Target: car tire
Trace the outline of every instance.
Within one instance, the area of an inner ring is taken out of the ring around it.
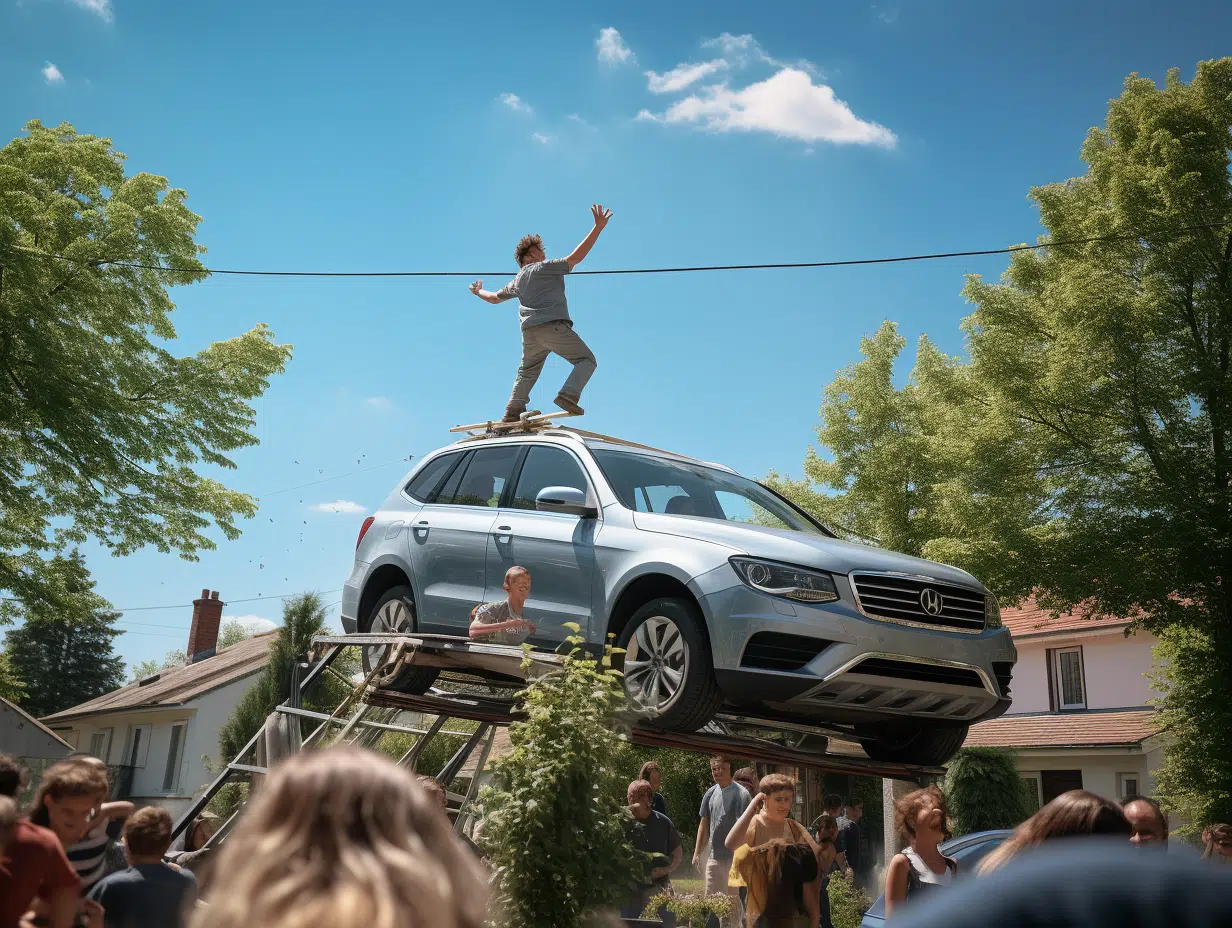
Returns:
[[[413,633],[417,626],[415,605],[411,588],[403,584],[387,590],[377,601],[360,626],[361,632],[398,632]],[[416,695],[424,694],[435,682],[439,673],[439,668],[421,667],[409,667],[401,664],[394,672],[378,675],[373,681],[378,687]],[[361,647],[361,662],[365,677],[370,673],[375,665],[388,658],[392,645]]]
[[[876,761],[936,766],[944,764],[961,748],[970,727],[965,723],[905,720],[857,726],[857,733],[864,738],[863,747],[869,758]]]
[[[622,663],[626,691],[635,705],[650,712],[648,723],[656,727],[679,732],[694,732],[711,721],[724,701],[716,680],[708,639],[704,633],[703,618],[695,604],[685,599],[664,597],[649,601],[633,613],[618,638],[618,647],[625,650]]]

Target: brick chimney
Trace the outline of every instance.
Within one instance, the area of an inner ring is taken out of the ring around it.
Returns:
[[[202,589],[201,598],[193,602],[193,612],[187,649],[188,664],[213,656],[216,651],[224,602],[220,600],[218,592]]]

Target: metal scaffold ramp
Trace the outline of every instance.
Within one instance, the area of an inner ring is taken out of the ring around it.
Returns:
[[[414,773],[425,749],[437,738],[465,738],[436,776],[446,792],[456,831],[465,834],[480,780],[490,758],[497,730],[518,721],[518,694],[528,681],[561,668],[564,655],[543,651],[524,652],[520,646],[481,643],[454,636],[389,633],[317,636],[310,659],[300,664],[302,679],[293,680],[292,693],[176,823],[173,837],[178,837],[229,782],[251,782],[268,772],[263,738],[282,721],[309,719],[319,723],[306,738],[290,737],[290,752],[339,743],[353,743],[376,749],[389,732],[412,736],[413,744],[396,762]],[[805,725],[732,710],[721,712],[701,731],[683,733],[656,728],[652,718],[636,719],[628,729],[632,744],[731,756],[831,773],[871,776],[924,783],[944,775],[944,768],[874,761],[865,756],[851,732],[834,727]],[[338,673],[330,666],[348,646],[381,653],[364,679],[349,680],[352,689],[331,714],[302,708],[301,697],[324,673]],[[395,681],[407,667],[431,667],[440,672],[436,685],[422,693],[404,692],[381,683]],[[222,842],[244,808],[242,804],[205,845]],[[474,763],[464,792],[453,790],[472,758]],[[473,723],[473,731],[449,727],[451,722]]]

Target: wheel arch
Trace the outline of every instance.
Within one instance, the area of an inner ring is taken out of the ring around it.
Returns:
[[[374,569],[367,578],[360,597],[356,617],[357,627],[362,630],[371,611],[381,597],[390,589],[397,586],[404,585],[411,589],[414,597],[413,587],[406,571],[397,563],[384,563]]]
[[[708,622],[700,601],[683,579],[661,570],[653,570],[629,579],[616,595],[609,613],[605,637],[609,634],[618,638],[631,617],[641,606],[657,598],[668,597],[684,599],[690,602],[702,616],[702,632],[709,648],[710,642]]]

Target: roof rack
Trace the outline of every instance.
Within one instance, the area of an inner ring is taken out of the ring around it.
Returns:
[[[452,635],[362,634],[316,636],[310,662],[297,665],[293,674],[292,697],[275,709],[266,722],[174,825],[173,839],[180,835],[228,782],[269,773],[258,748],[281,719],[311,718],[320,724],[301,744],[298,738],[286,749],[292,752],[325,743],[355,743],[374,749],[388,732],[415,735],[414,745],[397,762],[413,773],[425,747],[436,737],[466,738],[436,777],[445,789],[456,833],[466,836],[474,815],[473,803],[498,730],[519,719],[518,693],[527,681],[560,668],[565,658],[553,652],[531,651],[529,662],[520,646],[480,643]],[[860,737],[841,727],[792,723],[745,712],[722,712],[701,731],[682,733],[655,728],[652,720],[640,720],[629,731],[634,744],[748,758],[828,772],[882,777],[924,783],[944,775],[944,768],[869,760],[858,747]],[[345,648],[381,646],[385,657],[329,714],[300,707],[301,697],[326,671],[338,675],[331,665]],[[422,694],[411,694],[380,685],[396,678],[404,666],[434,667],[442,672],[437,686]],[[244,808],[244,803],[208,840],[206,848],[223,842]],[[473,773],[463,793],[450,789],[472,759]],[[472,732],[445,728],[453,719],[478,723]]]
[[[666,455],[728,471],[732,470],[724,465],[706,461],[676,452],[666,450],[616,437],[579,428],[551,423],[535,423],[522,428],[509,429],[493,432],[470,434],[454,443],[459,444],[509,437],[523,436],[533,434],[569,433],[579,437]]]

